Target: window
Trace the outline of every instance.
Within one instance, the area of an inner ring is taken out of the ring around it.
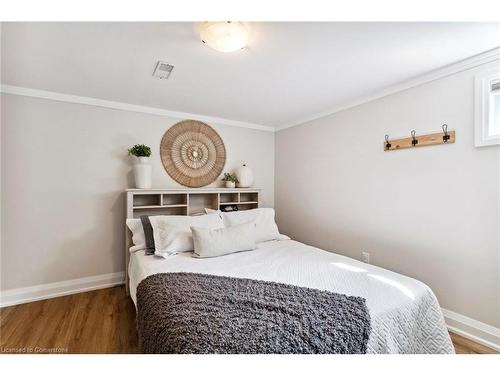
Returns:
[[[491,136],[500,136],[500,79],[492,82],[491,87],[490,99],[490,103],[488,135]]]
[[[486,70],[476,75],[475,80],[475,143],[476,147],[495,145],[500,145],[500,67],[495,69]]]

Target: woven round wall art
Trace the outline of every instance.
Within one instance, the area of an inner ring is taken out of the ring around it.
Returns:
[[[221,138],[213,128],[202,122],[194,120],[185,120],[174,125],[165,132],[160,145],[160,154],[163,165],[169,176],[182,185],[189,187],[201,187],[209,184],[216,180],[223,170],[226,159],[226,152],[224,144]]]

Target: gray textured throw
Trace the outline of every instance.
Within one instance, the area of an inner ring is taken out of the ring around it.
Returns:
[[[141,350],[145,353],[366,353],[370,329],[370,318],[364,298],[272,282],[192,273],[163,273],[149,276],[140,283],[137,290],[137,301],[138,311],[137,320]]]

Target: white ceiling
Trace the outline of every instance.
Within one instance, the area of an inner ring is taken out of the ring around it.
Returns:
[[[2,83],[13,85],[141,105],[278,127],[294,123],[433,70],[496,47],[500,46],[500,23],[252,23],[253,37],[248,49],[230,53],[216,52],[199,42],[192,23],[3,23],[2,28]],[[164,60],[176,66],[168,81],[151,77],[157,60]]]

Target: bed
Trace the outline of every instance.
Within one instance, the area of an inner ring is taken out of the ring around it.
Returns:
[[[211,275],[270,282],[364,298],[370,317],[370,328],[367,340],[366,353],[427,353],[431,354],[454,353],[454,349],[451,341],[437,300],[431,289],[420,281],[371,265],[359,262],[350,258],[326,251],[292,240],[276,240],[259,243],[257,250],[204,259],[193,258],[191,253],[181,253],[165,258],[146,255],[144,251],[138,251],[131,254],[128,266],[129,288],[131,296],[137,307],[137,291],[141,283],[154,275],[186,273],[196,275]],[[162,300],[164,304],[169,304],[169,300]]]

